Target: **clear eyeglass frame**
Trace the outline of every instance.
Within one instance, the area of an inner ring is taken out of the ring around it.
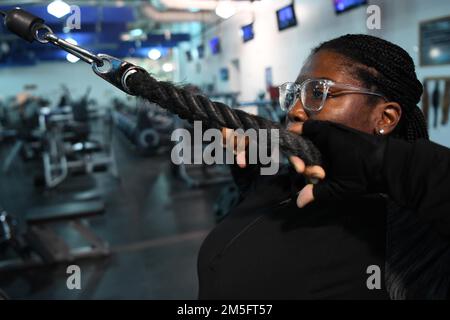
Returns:
[[[330,94],[331,89],[339,91],[332,96],[338,96],[346,94],[363,94],[377,96],[387,101],[386,96],[368,89],[346,84],[337,83],[333,81],[325,79],[308,79],[300,83],[288,82],[279,87],[279,101],[281,109],[288,113],[300,98],[303,106],[308,111],[317,113],[323,109],[326,101]],[[320,91],[321,96],[316,98],[307,91],[312,89]],[[309,101],[314,98],[314,102]]]

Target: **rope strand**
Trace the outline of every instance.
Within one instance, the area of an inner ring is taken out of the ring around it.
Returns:
[[[130,90],[136,95],[146,99],[177,115],[181,118],[190,121],[201,121],[210,128],[251,129],[266,129],[270,133],[271,128],[279,130],[279,145],[282,152],[288,156],[296,155],[303,159],[306,165],[321,165],[321,156],[319,151],[309,140],[288,131],[279,124],[259,116],[252,115],[240,110],[234,109],[220,102],[213,102],[204,96],[194,94],[184,89],[177,87],[171,83],[158,81],[146,72],[139,72],[130,76],[128,83]]]

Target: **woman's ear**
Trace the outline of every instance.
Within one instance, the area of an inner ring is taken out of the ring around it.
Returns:
[[[381,104],[377,105],[376,109],[378,115],[375,126],[376,134],[381,134],[386,135],[391,133],[395,129],[399,122],[402,115],[402,109],[400,105],[396,102],[386,102]]]

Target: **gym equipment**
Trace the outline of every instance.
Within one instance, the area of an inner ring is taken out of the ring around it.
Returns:
[[[428,90],[429,84],[427,80],[425,80],[423,84],[424,88],[424,92],[422,98],[422,109],[425,119],[428,125],[429,119],[429,88]]]
[[[7,214],[8,213],[1,208],[0,209],[0,248],[4,247],[6,243],[12,240],[13,236],[16,232],[18,226],[17,222],[14,218]]]
[[[0,260],[0,272],[53,264],[73,262],[77,259],[103,257],[110,255],[109,244],[97,236],[89,227],[88,219],[104,213],[104,203],[98,199],[89,201],[68,203],[61,205],[34,208],[27,213],[25,233],[20,231],[16,219],[4,211],[0,209],[0,256],[7,257]],[[57,225],[65,225],[75,231],[83,238],[87,245],[83,246],[73,246],[65,239],[57,233]],[[16,257],[12,257],[7,248],[13,249]]]
[[[116,126],[135,147],[138,153],[145,155],[151,155],[161,153],[169,148],[171,144],[170,137],[174,127],[175,117],[165,112],[161,112],[159,106],[139,98],[136,103],[136,108],[125,110],[122,104],[117,105],[116,109],[113,113],[113,119]]]
[[[240,92],[208,92],[207,95],[209,99],[212,99],[220,101],[232,107],[236,106],[238,103],[238,97],[240,94]]]
[[[200,188],[220,184],[228,183],[232,181],[228,166],[226,165],[217,165],[219,164],[208,165],[204,163],[200,164],[186,164],[181,161],[176,161],[182,163],[178,165],[171,162],[171,170],[174,177],[183,181],[188,188]],[[176,123],[176,128],[184,128],[188,130],[193,129],[188,122],[178,119]],[[191,141],[194,149],[195,142]]]
[[[2,290],[0,288],[0,300],[8,300],[10,299],[8,295]]]
[[[109,255],[109,248],[108,243],[99,238],[89,227],[88,222],[89,218],[102,214],[104,210],[104,202],[92,199],[81,201],[72,201],[64,204],[35,208],[28,213],[25,222],[25,228],[21,228],[16,218],[0,208],[0,271],[13,270],[62,262],[72,262],[80,258],[101,257]],[[67,119],[71,124],[74,116],[61,110],[52,114],[49,108],[40,108],[39,119],[40,132],[39,137],[43,149],[42,156],[48,175],[48,186],[53,186],[62,181],[61,176],[57,176],[56,172],[64,174],[70,168],[74,167],[74,159],[66,159],[69,155],[65,149],[67,145],[63,143],[64,135],[61,131],[56,133],[55,128],[59,129],[63,128]],[[79,234],[83,240],[83,245],[74,245],[68,241],[73,239],[73,232],[67,233],[72,235],[69,239],[64,239],[56,233],[62,227],[69,228]],[[8,168],[20,148],[27,143],[22,132],[6,160]],[[65,166],[58,168],[54,167],[53,159],[59,159]],[[77,144],[69,144],[72,149],[77,149]],[[63,158],[58,158],[61,153]],[[81,150],[87,149],[84,146]]]
[[[436,81],[435,84],[435,88],[432,94],[432,105],[434,113],[433,126],[435,128],[437,128],[438,124],[438,114],[440,103],[440,92],[439,81]]]
[[[50,108],[39,99],[34,97],[30,98],[31,103],[25,102],[20,110],[31,104],[39,103],[38,107],[33,108],[32,116],[28,117],[26,121],[22,121],[22,126],[15,126],[15,144],[11,149],[3,165],[2,172],[7,173],[16,157],[21,153],[25,160],[35,159],[39,155],[42,159],[42,175],[37,177],[35,181],[37,185],[45,184],[47,188],[52,188],[64,181],[70,172],[77,171],[89,173],[110,169],[113,176],[117,178],[118,174],[112,144],[112,127],[109,113],[90,110],[88,97],[90,92],[90,87],[80,100],[71,100],[66,90],[63,95],[63,104],[71,104],[63,106],[59,103],[55,108]],[[99,132],[95,131],[91,127],[103,129]]]
[[[47,101],[38,97],[29,96],[19,102],[15,99],[10,101],[10,106],[5,109],[6,118],[5,125],[10,128],[6,136],[15,143],[4,162],[2,169],[4,173],[8,172],[12,164],[18,155],[21,154],[25,160],[28,160],[34,158],[41,148],[40,140],[40,136],[37,130],[38,124],[39,110],[48,105]]]
[[[443,115],[441,123],[442,125],[446,125],[447,124],[449,119],[450,103],[450,80],[447,79],[445,82],[444,92],[443,103]]]
[[[86,138],[90,131],[86,129],[88,127],[78,126],[73,121],[73,117],[70,113],[64,114],[60,113],[54,114],[47,108],[41,110],[39,117],[40,123],[39,128],[34,129],[13,131],[14,136],[9,136],[10,139],[14,139],[15,143],[10,150],[2,166],[2,170],[5,174],[10,170],[11,166],[18,155],[21,154],[24,160],[39,159],[38,156],[42,157],[42,166],[43,170],[42,179],[39,175],[35,180],[46,184],[47,187],[51,188],[57,185],[65,179],[71,169],[84,172],[105,171],[97,169],[101,167],[107,169],[111,167],[112,174],[117,177],[117,172],[114,155],[111,145],[112,133],[108,133],[108,126],[104,124],[105,132],[105,137],[100,141],[91,141]],[[101,154],[105,155],[102,157],[98,156]]]
[[[432,76],[424,78],[423,82],[424,88],[424,93],[422,97],[422,110],[424,114],[426,120],[428,124],[428,122],[430,107],[433,109],[433,127],[437,128],[439,121],[438,122],[439,114],[439,109],[442,108],[442,114],[440,120],[440,125],[445,125],[448,123],[450,106],[450,77],[446,76]],[[434,88],[432,91],[430,88],[434,82]]]
[[[83,48],[58,38],[48,26],[44,24],[43,20],[28,13],[21,9],[16,9],[2,13],[5,19],[5,24],[8,29],[20,37],[28,41],[36,40],[44,44],[50,43],[78,57],[92,66],[94,73],[126,93],[143,97],[150,101],[154,102],[185,119],[202,121],[210,126],[215,128],[226,127],[233,129],[241,128],[246,130],[250,128],[257,129],[276,129],[280,131],[279,141],[280,149],[288,155],[299,155],[307,165],[321,164],[320,153],[310,141],[287,131],[279,124],[263,118],[251,115],[239,110],[234,110],[223,104],[212,102],[204,96],[196,95],[165,82],[159,82],[150,76],[145,70],[130,63],[104,54],[96,55]]]
[[[75,171],[90,173],[107,170],[108,168],[114,177],[118,178],[118,173],[116,161],[111,141],[112,139],[111,122],[108,114],[94,118],[100,120],[103,128],[104,137],[102,142],[95,140],[89,138],[91,130],[88,122],[91,118],[87,105],[88,91],[79,102],[73,104],[72,108],[68,110],[63,109],[52,110],[47,108],[41,109],[39,117],[39,125],[42,142],[42,160],[45,185],[49,188],[54,188],[67,178],[69,173]],[[39,183],[41,179],[38,178],[35,183]]]

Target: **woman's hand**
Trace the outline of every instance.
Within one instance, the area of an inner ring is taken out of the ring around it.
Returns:
[[[235,130],[227,128],[221,128],[222,139],[222,143],[225,147],[236,155],[236,161],[237,165],[241,168],[245,168],[247,164],[246,163],[246,154],[247,148],[249,141],[247,136],[237,134]]]
[[[324,167],[306,167],[303,161],[297,157],[291,157],[290,160],[297,172],[311,178],[323,180],[314,185],[310,183],[300,191],[296,204],[301,208],[314,201],[343,199],[362,194],[381,191],[382,182],[381,173],[386,143],[386,137],[371,135],[330,122],[309,120],[302,124],[295,124],[288,129],[310,139],[318,148],[321,152],[324,160]]]

